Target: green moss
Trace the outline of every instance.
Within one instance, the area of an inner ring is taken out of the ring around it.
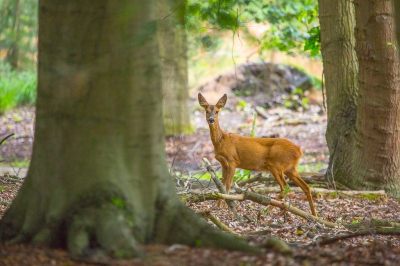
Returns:
[[[383,201],[387,200],[387,196],[385,195],[379,194],[374,194],[364,193],[360,194],[360,196],[361,199],[366,199],[372,201],[376,201],[383,200]]]
[[[122,199],[118,198],[112,198],[111,201],[111,203],[120,208],[121,209],[125,209],[125,203]]]

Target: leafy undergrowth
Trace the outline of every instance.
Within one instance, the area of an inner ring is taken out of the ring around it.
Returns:
[[[237,210],[240,216],[245,217],[244,222],[240,223],[234,219],[232,214],[227,208],[216,208],[216,201],[210,201],[195,203],[188,201],[187,205],[197,212],[209,212],[227,225],[234,233],[246,237],[253,245],[262,245],[263,240],[272,236],[278,237],[289,243],[293,250],[293,256],[284,256],[271,249],[265,249],[265,253],[258,255],[223,250],[191,248],[180,245],[167,246],[163,245],[148,245],[143,247],[146,253],[147,258],[125,260],[93,257],[83,260],[74,259],[64,250],[16,244],[0,244],[0,265],[164,265],[324,265],[400,265],[400,237],[396,235],[377,235],[372,229],[368,236],[356,237],[334,242],[329,244],[321,244],[318,239],[324,237],[336,237],[348,234],[356,230],[349,230],[342,226],[335,228],[328,228],[275,208],[271,208],[248,201],[237,202]],[[315,204],[320,216],[327,220],[337,222],[355,224],[366,223],[374,219],[382,219],[394,221],[400,221],[400,206],[396,200],[390,198],[386,201],[352,200],[348,199],[322,199],[314,198]],[[0,212],[1,216],[18,191],[22,181],[7,176],[0,178],[0,199],[1,205]],[[286,196],[285,201],[303,210],[308,211],[308,203],[303,194],[290,192]]]

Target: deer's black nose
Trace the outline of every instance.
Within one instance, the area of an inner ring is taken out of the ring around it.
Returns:
[[[215,122],[214,118],[209,118],[209,123],[214,123]]]

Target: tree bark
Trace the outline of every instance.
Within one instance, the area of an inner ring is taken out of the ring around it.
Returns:
[[[358,67],[356,55],[354,50],[355,42],[353,34],[353,29],[355,25],[354,14],[354,8],[351,2],[346,0],[319,0],[319,12],[321,32],[321,41],[324,71],[326,86],[326,94],[328,119],[326,137],[328,146],[330,153],[330,160],[327,172],[327,176],[329,180],[347,175],[350,168],[353,147],[352,146],[353,138],[354,122],[356,118],[356,102],[358,85],[357,81]]]
[[[162,89],[164,97],[163,107],[164,117],[164,124],[166,135],[188,134],[193,132],[193,127],[190,123],[190,117],[188,103],[189,98],[188,91],[187,44],[184,21],[186,6],[184,1],[176,0],[161,0],[157,2],[158,27],[159,25],[158,34],[160,52],[162,80]]]
[[[348,184],[353,187],[360,187],[368,189],[383,189],[392,195],[400,197],[400,111],[399,68],[399,62],[395,44],[395,28],[393,4],[391,0],[375,1],[371,0],[365,1],[355,0],[356,20],[357,27],[355,28],[356,50],[359,63],[359,92],[355,132],[354,155],[352,159],[354,176]]]
[[[400,183],[399,168],[400,163],[399,156],[399,121],[398,60],[393,46],[387,43],[395,43],[393,25],[393,8],[390,1],[354,1],[355,8],[351,2],[343,0],[337,0],[331,1],[319,0],[322,48],[322,53],[324,60],[324,71],[326,79],[328,112],[327,143],[331,154],[327,174],[328,180],[333,180],[353,189],[376,190],[383,189],[393,196],[400,196],[398,184]],[[356,35],[353,31],[355,25],[355,12],[357,19]],[[356,44],[354,34],[357,39],[357,48]]]
[[[226,234],[209,225],[181,203],[175,192],[165,159],[162,114],[162,100],[158,45],[156,36],[157,28],[155,1],[109,1],[101,0],[83,1],[41,0],[39,10],[39,57],[35,141],[29,173],[16,198],[0,222],[0,241],[35,242],[49,245],[66,246],[74,255],[84,255],[90,248],[97,247],[116,257],[141,256],[140,243],[179,243],[194,246],[205,246],[252,251],[259,251],[232,235]]]
[[[396,37],[397,41],[396,45],[398,53],[400,52],[400,48],[398,45],[400,42],[400,1],[393,0],[395,12],[395,16],[396,30]]]

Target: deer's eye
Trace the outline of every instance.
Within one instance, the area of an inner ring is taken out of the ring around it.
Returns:
[[[216,111],[216,114],[220,113],[218,112],[220,111]]]

